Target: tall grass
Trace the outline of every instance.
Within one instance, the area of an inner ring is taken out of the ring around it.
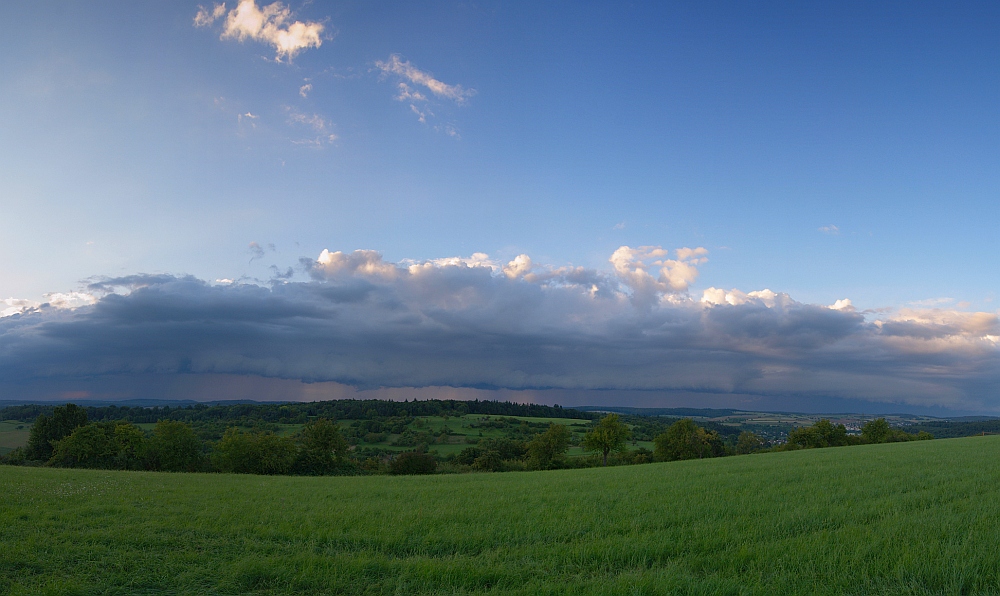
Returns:
[[[405,477],[270,477],[89,471],[0,467],[0,594],[266,593],[391,594],[431,593],[600,594],[946,594],[1000,593],[1000,437],[975,438],[802,451],[638,466],[525,473]]]

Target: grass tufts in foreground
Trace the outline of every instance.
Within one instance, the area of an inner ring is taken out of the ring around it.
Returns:
[[[0,594],[270,593],[387,594],[437,593],[594,594],[963,594],[1000,593],[1000,437],[975,438],[838,448],[634,466],[545,472],[414,477],[265,477],[0,467]]]

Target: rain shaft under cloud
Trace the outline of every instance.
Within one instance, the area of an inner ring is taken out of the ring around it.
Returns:
[[[87,288],[98,299],[92,304],[11,306],[0,320],[0,377],[24,385],[36,380],[150,374],[228,374],[343,383],[361,388],[439,386],[506,389],[621,390],[666,390],[859,399],[989,411],[1000,409],[994,393],[1000,379],[997,314],[915,309],[872,321],[842,300],[832,307],[802,303],[770,290],[747,292],[709,288],[696,298],[689,292],[708,251],[698,248],[667,251],[659,247],[622,247],[613,253],[609,270],[538,266],[526,254],[502,264],[485,255],[420,262],[387,263],[377,251],[328,252],[300,263],[310,281],[215,285],[192,277],[161,275],[99,280]]]

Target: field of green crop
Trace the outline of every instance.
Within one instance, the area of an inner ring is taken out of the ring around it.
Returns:
[[[823,449],[636,466],[522,473],[446,475],[419,477],[272,477],[122,472],[0,467],[0,594],[260,593],[391,594],[435,593],[602,594],[1000,594],[1000,437],[973,438]]]

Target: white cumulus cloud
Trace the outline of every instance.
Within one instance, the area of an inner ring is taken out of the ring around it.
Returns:
[[[322,46],[323,23],[294,20],[291,10],[279,1],[259,8],[254,0],[240,0],[235,8],[226,12],[226,4],[218,4],[210,8],[200,7],[194,19],[194,26],[199,27],[209,27],[225,15],[220,39],[234,39],[241,42],[251,40],[265,43],[274,47],[277,61],[289,61],[300,51],[310,48],[317,48]]]

